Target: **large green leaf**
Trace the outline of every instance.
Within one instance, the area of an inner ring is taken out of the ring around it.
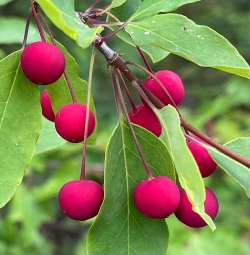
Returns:
[[[136,20],[145,18],[157,14],[161,12],[171,12],[184,5],[187,4],[199,1],[201,0],[170,0],[172,1],[166,0],[154,0],[152,3],[152,0],[144,0],[141,4],[138,9],[135,13],[136,14],[132,15],[131,20]]]
[[[62,146],[67,142],[61,138],[56,132],[54,123],[51,122],[44,118],[43,117],[42,124],[42,128],[40,136],[37,143],[36,150],[36,154],[40,154],[46,152],[56,149]]]
[[[112,136],[107,149],[105,165],[105,198],[99,214],[88,235],[87,243],[88,255],[118,254],[116,255],[165,255],[168,243],[168,231],[167,226],[164,220],[154,220],[145,217],[138,212],[133,203],[132,193],[137,183],[141,180],[146,178],[145,170],[139,156],[133,143],[131,134],[126,124],[121,123]],[[135,127],[136,134],[144,152],[145,156],[155,175],[167,175],[174,178],[174,171],[171,159],[166,148],[162,142],[150,133],[143,129]]]
[[[181,128],[179,116],[175,108],[171,106],[168,106],[156,112],[161,122],[163,129],[163,133],[161,139],[166,143],[169,148],[176,170],[180,183],[182,187],[186,192],[193,206],[193,210],[199,214],[208,224],[213,231],[216,228],[211,218],[206,214],[204,209],[205,195],[205,190],[204,183],[197,165],[190,151],[187,146],[185,137],[182,128]]]
[[[204,67],[212,67],[227,72],[250,79],[250,68],[248,64],[234,47],[230,43],[229,41],[213,30],[208,27],[195,24],[193,21],[184,16],[176,14],[166,14],[162,15],[158,15],[141,21],[128,23],[126,30],[131,36],[136,44],[140,46],[150,46],[157,47],[175,54]]]
[[[1,82],[0,99],[0,159],[1,163],[0,168],[0,207],[2,207],[10,200],[19,184],[21,183],[23,176],[32,159],[39,134],[41,126],[41,114],[39,102],[39,90],[25,78],[20,68],[19,60],[20,58],[20,51],[13,53],[0,61],[0,78]]]
[[[234,178],[243,188],[246,192],[249,197],[250,197],[250,169],[222,153],[215,149],[211,147],[208,147],[209,152],[218,165],[228,174]],[[250,160],[250,139],[249,137],[247,138],[239,138],[234,140],[230,142],[225,145],[227,147],[231,150],[243,157]]]
[[[53,23],[67,35],[71,38],[77,42],[80,47],[85,48],[89,46],[95,38],[96,34],[102,31],[102,27],[90,28],[81,22],[79,18],[76,16],[74,6],[74,0],[37,0],[37,1],[43,10]]]
[[[16,17],[0,17],[0,28],[1,26],[0,35],[0,44],[3,44],[22,43],[23,39],[24,31],[26,22],[25,19],[20,18]],[[30,26],[28,39],[28,43],[40,40],[36,28],[31,24]]]

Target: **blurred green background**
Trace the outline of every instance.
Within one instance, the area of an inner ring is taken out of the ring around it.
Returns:
[[[83,240],[90,223],[79,223],[68,220],[59,212],[57,202],[57,193],[60,187],[68,180],[76,178],[79,173],[81,157],[81,146],[65,144],[58,149],[35,157],[30,168],[27,172],[23,183],[12,201],[5,208],[0,210],[0,255],[84,255],[83,246]],[[166,68],[174,70],[182,76],[185,83],[187,93],[186,98],[181,110],[188,120],[196,126],[223,143],[240,136],[250,136],[250,87],[249,81],[213,70],[200,68],[186,61],[176,57],[172,56],[154,66],[154,69]],[[185,227],[172,216],[168,221],[170,230],[169,255],[184,255],[250,255],[250,204],[242,189],[220,170],[214,176],[207,181],[207,185],[215,190],[220,201],[220,213],[217,219],[217,230],[213,234],[209,229],[191,230]],[[191,18],[198,23],[210,26],[229,39],[239,50],[246,59],[250,63],[250,36],[249,32],[250,16],[250,0],[207,0],[180,8],[179,12]],[[102,182],[102,174],[105,148],[110,134],[117,120],[113,99],[110,77],[106,64],[101,55],[97,54],[94,79],[94,96],[97,108],[99,127],[96,145],[88,149],[88,175]],[[0,58],[20,48],[25,22],[25,17],[28,11],[28,1],[22,1],[0,0]],[[80,66],[83,79],[87,77],[90,53],[89,49],[84,51],[51,25],[59,41],[63,43],[76,58]],[[127,59],[140,62],[135,50],[127,46],[119,40],[112,39],[109,43]],[[84,10],[93,1],[76,1],[78,10]],[[31,38],[36,37],[35,30],[31,29]],[[136,73],[143,78],[142,73]]]

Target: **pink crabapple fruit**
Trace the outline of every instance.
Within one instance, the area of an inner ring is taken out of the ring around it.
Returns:
[[[175,213],[176,217],[183,223],[188,226],[192,228],[199,228],[203,227],[207,225],[205,221],[196,213],[192,210],[192,206],[185,192],[181,190],[180,193],[181,194],[180,203],[178,208]],[[218,213],[219,207],[219,203],[214,193],[208,188],[206,188],[206,197],[204,207],[205,205],[205,212],[213,219],[215,219]]]
[[[40,102],[42,111],[42,115],[47,119],[50,121],[54,122],[55,118],[55,114],[52,107],[51,99],[47,90],[44,90],[41,94],[40,98]]]
[[[74,103],[76,104],[69,104],[65,105],[60,109],[56,115],[55,120],[55,126],[58,133],[58,134],[66,140],[70,142],[75,143],[82,142],[84,139],[85,124],[86,122],[87,107],[84,105]],[[89,111],[89,120],[87,133],[87,137],[89,137],[93,132],[95,128],[95,117],[93,113],[94,112]]]
[[[136,111],[135,109],[131,109],[129,112],[129,118],[131,122],[140,126],[146,129],[152,133],[159,137],[161,135],[162,129],[160,122],[154,112],[147,106],[143,104],[141,104],[136,107]]]
[[[81,221],[89,219],[96,216],[98,213],[103,200],[103,189],[101,185],[94,181],[90,180],[75,180],[67,183],[62,187],[59,193],[59,205],[61,209],[65,215],[72,219]]]
[[[159,176],[151,179],[141,181],[136,187],[134,191],[134,200],[136,208],[144,215],[147,217],[154,218],[162,219],[167,217],[173,213],[174,213],[178,206],[180,201],[180,194],[179,189],[173,180],[165,176]]]
[[[183,83],[180,77],[175,72],[168,70],[162,70],[155,73],[156,78],[161,82],[164,87],[168,92],[174,101],[176,105],[179,105],[183,100],[185,93],[185,91]],[[144,81],[144,87],[148,90],[163,103],[166,105],[171,104],[173,104],[170,99],[164,91],[164,90],[157,81],[152,78],[148,78],[148,79]]]
[[[194,141],[188,140],[187,143],[188,147],[192,154],[199,168],[201,174],[203,178],[207,177],[213,174],[217,167],[216,163],[214,161],[207,151],[203,146],[199,144]],[[198,138],[194,138],[196,139],[202,143],[203,141]]]
[[[26,47],[23,51],[21,58],[21,66],[24,73],[27,78],[31,81],[36,84],[45,85],[50,84],[56,82],[60,78],[63,73],[65,69],[65,60],[64,55],[60,49],[55,45],[44,42],[34,42]]]

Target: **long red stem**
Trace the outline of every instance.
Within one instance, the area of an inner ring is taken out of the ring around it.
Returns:
[[[142,162],[147,175],[149,179],[152,179],[153,178],[153,174],[147,162],[141,146],[138,140],[134,129],[131,123],[129,118],[127,109],[126,104],[121,91],[121,87],[120,87],[118,75],[115,69],[114,70],[112,74],[113,86],[115,86],[115,89],[117,101],[124,116],[127,122],[132,135],[132,138],[133,140]]]

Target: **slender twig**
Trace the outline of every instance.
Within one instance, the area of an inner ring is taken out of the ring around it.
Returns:
[[[86,117],[84,131],[83,150],[82,157],[81,172],[80,179],[84,179],[86,175],[86,167],[87,149],[87,139],[89,123],[90,107],[91,99],[92,85],[93,73],[95,57],[95,49],[93,46],[90,62],[89,72],[88,83],[87,104],[86,105]]]
[[[33,0],[30,0],[31,8],[32,8],[32,12],[36,25],[40,35],[42,41],[46,41],[46,38],[42,27],[38,16],[37,13],[37,11],[35,7],[34,2]]]
[[[136,48],[140,56],[143,61],[145,66],[150,73],[153,73],[153,71],[149,62],[146,56],[139,46],[136,45]]]
[[[32,13],[32,8],[30,8],[29,11],[28,16],[26,21],[25,30],[25,31],[22,44],[22,48],[25,48],[26,47],[28,35],[29,31],[30,23],[32,15],[33,11]]]
[[[38,16],[38,18],[40,18],[43,25],[44,25],[45,29],[49,35],[50,39],[52,43],[52,44],[56,45],[56,41],[54,35],[49,26],[45,18],[42,13],[42,12],[39,11],[39,9],[37,10]],[[73,103],[77,103],[77,98],[76,96],[70,80],[66,71],[67,70],[64,70],[63,75],[64,78],[67,86]]]
[[[117,70],[117,74],[118,73],[122,84],[124,89],[129,101],[131,106],[133,110],[136,110],[136,105],[131,94],[125,81],[120,70]]]
[[[117,73],[115,69],[114,69],[112,73],[112,76],[113,86],[115,86],[115,89],[117,101],[124,116],[131,132],[133,140],[140,157],[147,175],[149,179],[153,179],[153,175],[152,171],[149,166],[144,154],[141,146],[139,142],[134,129],[131,123],[129,118],[127,109],[125,101],[122,94],[121,89],[119,82],[119,78]]]

